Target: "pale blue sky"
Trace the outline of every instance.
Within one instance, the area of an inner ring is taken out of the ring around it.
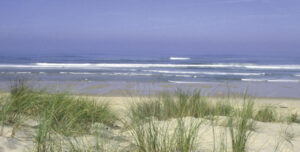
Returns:
[[[172,54],[261,54],[269,53],[278,54],[300,54],[300,0],[294,0],[25,0],[0,0],[0,54],[13,54],[32,53],[36,54],[59,53],[131,53],[148,54],[153,52],[157,53],[163,51]]]

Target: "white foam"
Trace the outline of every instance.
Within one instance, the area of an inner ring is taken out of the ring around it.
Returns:
[[[16,72],[16,74],[31,74],[31,72]]]
[[[9,64],[2,64],[1,63],[0,68],[64,68],[62,69],[69,68],[85,68],[90,69],[111,68],[236,68],[253,69],[257,69],[278,70],[300,70],[300,65],[265,65],[243,64],[192,64],[127,64],[119,63],[121,64],[107,63],[92,64],[90,63],[36,63],[34,64],[21,65]]]
[[[174,71],[158,70],[144,70],[142,71],[151,72],[162,73],[177,74],[197,74],[212,75],[233,75],[248,76],[254,76],[265,75],[265,73],[235,73],[219,72],[202,72],[186,71]]]
[[[176,75],[176,77],[193,77],[190,75]]]
[[[167,81],[171,83],[184,84],[199,84],[204,82],[200,82],[186,81],[173,81],[169,80]]]
[[[118,76],[118,75],[129,76],[152,76],[152,74],[150,73],[100,73],[103,75]]]
[[[300,77],[300,74],[295,74],[295,76]]]
[[[161,73],[176,74],[199,74],[199,72],[185,71],[174,71],[160,70],[144,70],[142,71],[149,72]]]
[[[300,82],[299,80],[295,80],[283,79],[279,79],[275,80],[266,80],[269,82],[295,82],[293,83],[297,82],[295,83]]]
[[[264,82],[268,80],[263,79],[240,79],[243,81],[257,82]]]
[[[298,70],[300,69],[300,65],[245,65],[244,67],[248,69],[262,69],[277,70]]]
[[[39,72],[39,74],[46,74],[46,72]]]
[[[92,73],[92,75],[97,73],[84,72],[69,72],[69,74],[78,75],[91,75]]]
[[[83,72],[58,72],[61,74],[66,74],[79,75],[92,75],[97,73]]]
[[[241,79],[242,81],[246,81],[261,82],[295,82],[293,83],[298,82],[300,82],[300,80],[296,80],[284,79],[269,79],[271,80],[263,79]]]
[[[150,67],[157,68],[187,68],[191,67],[200,68],[217,68],[236,67],[241,67],[240,65],[234,64],[122,64],[124,63],[119,64],[105,63],[96,64],[84,63],[80,64],[66,63],[35,63],[37,64],[20,65],[8,64],[4,64],[0,65],[0,68],[64,68],[62,69],[69,68],[93,68],[97,69],[102,68],[152,68]]]
[[[84,63],[77,64],[71,63],[35,63],[37,64],[30,65],[28,66],[35,67],[51,68],[80,68],[89,67],[93,65],[94,64]]]
[[[15,74],[15,72],[1,72],[1,74]]]
[[[173,60],[190,60],[190,58],[186,57],[171,57],[168,59]]]
[[[254,76],[265,75],[265,73],[233,73],[219,72],[203,72],[200,74],[213,75],[234,75],[238,76],[236,75],[243,76]]]
[[[129,73],[130,76],[152,76],[152,74],[150,73]]]

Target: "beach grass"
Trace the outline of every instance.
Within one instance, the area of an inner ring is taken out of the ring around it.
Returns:
[[[217,102],[216,104],[209,101],[206,97],[202,96],[199,91],[186,92],[179,90],[173,94],[169,93],[165,93],[156,98],[152,98],[141,102],[135,103],[131,105],[129,110],[129,114],[132,120],[136,121],[137,119],[140,120],[151,117],[155,117],[159,120],[165,120],[173,118],[188,117],[202,118],[203,117],[210,117],[211,115],[228,116],[234,111],[234,107],[227,101]]]
[[[190,152],[195,150],[196,142],[197,137],[198,139],[198,132],[202,122],[197,120],[189,120],[188,122],[183,120],[182,118],[171,121],[162,122],[153,118],[148,119],[142,124],[137,123],[131,126],[131,133],[134,138],[135,144],[137,148],[137,151],[142,152],[154,152],[152,151],[161,152],[168,152],[175,151],[186,152]]]
[[[165,147],[169,145],[171,139],[177,140],[180,136],[179,134],[173,135],[165,135],[168,131],[169,127],[158,128],[157,123],[153,123],[153,120],[162,121],[166,121],[174,119],[183,120],[181,119],[190,117],[195,118],[203,118],[210,121],[213,128],[212,130],[215,137],[214,128],[216,117],[220,116],[224,116],[228,117],[227,127],[229,128],[232,147],[232,151],[237,152],[242,152],[246,151],[246,146],[248,139],[255,127],[255,123],[252,119],[254,114],[254,104],[251,98],[245,97],[242,107],[232,105],[227,99],[219,101],[216,103],[210,102],[207,98],[200,96],[200,92],[188,92],[178,91],[175,95],[165,94],[152,100],[148,100],[143,102],[134,103],[130,108],[131,126],[135,132],[133,134],[136,138],[136,144],[140,147],[144,147],[139,151],[148,151],[145,147],[149,145],[158,145],[157,141],[156,137],[161,136],[162,140],[167,142],[161,147]],[[194,139],[197,134],[193,134],[190,138]],[[160,135],[160,131],[165,134]],[[214,144],[216,144],[216,139],[214,139]],[[176,144],[185,147],[185,145]],[[224,145],[217,147],[226,147]],[[202,126],[200,125],[196,127],[198,128]],[[179,130],[184,128],[181,126]],[[193,131],[195,127],[191,127]],[[155,139],[147,139],[152,137]],[[186,128],[185,131],[189,132]],[[145,123],[147,127],[144,127]],[[177,127],[179,126],[180,122]]]
[[[13,125],[14,130],[19,127],[22,121],[27,118],[36,120],[42,115],[46,115],[47,123],[51,128],[57,132],[67,135],[73,135],[87,133],[92,124],[96,122],[103,123],[108,125],[112,125],[117,119],[116,115],[112,112],[108,104],[103,102],[101,103],[97,103],[89,99],[81,97],[76,97],[69,95],[65,93],[49,94],[40,91],[36,91],[32,89],[27,87],[22,81],[21,84],[15,85],[11,91],[10,97],[2,103],[1,115],[2,121],[2,127],[5,123]],[[11,135],[14,136],[14,131]]]
[[[291,113],[288,118],[288,122],[293,123],[300,123],[300,120],[298,119],[299,115],[297,112],[293,112],[295,113]]]
[[[266,106],[258,110],[257,114],[254,117],[255,120],[265,122],[274,122],[278,120],[277,112],[276,111],[274,106]]]
[[[247,143],[252,131],[252,129],[254,125],[254,121],[252,120],[251,119],[253,115],[253,110],[254,104],[251,100],[247,101],[249,99],[244,98],[244,102],[242,107],[241,109],[236,111],[236,115],[233,117],[234,116],[229,117],[228,123],[229,127],[230,135],[231,138],[232,152],[245,152],[246,150]]]
[[[233,104],[228,97],[223,97],[214,102],[204,96],[198,91],[186,91],[178,90],[174,93],[164,93],[152,98],[144,98],[144,100],[138,102],[134,102],[129,106],[125,115],[126,119],[122,119],[123,125],[119,126],[122,132],[128,132],[132,140],[125,141],[132,143],[129,151],[148,152],[169,152],[174,151],[187,152],[198,151],[202,146],[201,130],[209,125],[211,129],[205,131],[212,131],[213,152],[224,152],[228,151],[237,152],[246,152],[249,139],[255,130],[256,121],[265,122],[280,122],[275,108],[271,106],[264,106],[257,109],[254,104],[253,99],[244,95],[242,104]],[[27,120],[32,120],[37,122],[33,136],[34,147],[32,151],[38,152],[57,151],[119,151],[109,145],[107,149],[102,143],[110,143],[114,138],[112,135],[107,138],[103,138],[101,134],[102,128],[93,128],[96,124],[100,124],[106,128],[113,127],[121,116],[116,114],[106,102],[96,102],[90,98],[70,95],[66,93],[48,93],[30,88],[23,81],[18,81],[11,89],[10,95],[1,97],[0,99],[1,103],[0,115],[1,121],[1,136],[3,133],[3,128],[7,125],[12,126],[11,137],[15,137],[17,130],[22,127]],[[288,122],[297,122],[298,113],[292,113],[283,121]],[[216,138],[216,127],[220,130],[220,126],[222,126],[224,133],[217,132],[222,135],[220,140]],[[289,143],[294,137],[294,135],[286,132],[284,137]],[[90,140],[85,140],[86,135],[92,137],[97,142],[89,144]],[[227,123],[223,126],[218,123],[219,116]]]

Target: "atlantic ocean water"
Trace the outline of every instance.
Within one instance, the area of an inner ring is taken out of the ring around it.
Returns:
[[[110,83],[108,88],[114,89],[116,88],[121,89],[122,84],[128,87],[129,83],[136,85],[144,84],[143,88],[150,87],[146,85],[156,83],[156,90],[162,90],[174,87],[176,88],[189,85],[195,88],[216,93],[221,84],[237,86],[230,89],[239,88],[234,92],[242,92],[246,87],[251,89],[251,86],[255,85],[255,95],[259,96],[274,97],[287,97],[296,98],[300,97],[300,58],[297,56],[288,57],[278,56],[266,56],[232,55],[155,55],[148,56],[138,55],[114,55],[104,54],[72,55],[54,55],[0,56],[0,80],[2,84],[2,89],[7,89],[3,85],[8,83],[17,79],[24,79],[35,82],[43,86],[53,83],[61,84],[65,83],[82,86],[91,87],[91,85],[99,84],[97,91],[90,89],[92,94],[103,93],[103,87],[99,87],[99,85]],[[89,93],[86,88],[80,88],[77,92]],[[162,87],[162,84],[171,86],[173,87]],[[256,93],[259,89],[263,93]],[[225,87],[221,92],[225,92]],[[280,92],[274,96],[274,93]],[[135,87],[135,90],[140,89]],[[204,83],[206,87],[203,87]],[[267,94],[266,92],[272,92]]]

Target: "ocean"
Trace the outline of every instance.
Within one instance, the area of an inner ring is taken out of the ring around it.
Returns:
[[[235,84],[238,86],[249,86],[254,83],[257,86],[261,86],[261,91],[265,88],[271,88],[274,92],[279,91],[280,95],[272,95],[269,97],[300,97],[300,61],[299,57],[265,56],[227,55],[184,55],[186,56],[165,55],[161,56],[157,55],[146,56],[138,55],[107,55],[91,54],[89,55],[57,55],[5,56],[0,56],[0,80],[3,84],[18,79],[26,79],[30,81],[43,82],[50,82],[63,83],[61,82],[76,83],[93,82],[98,84],[110,82],[116,84],[132,83],[139,84],[157,83],[170,85],[172,84],[177,87],[184,85],[211,84],[214,86],[217,84]],[[286,90],[283,92],[279,88],[283,85]],[[294,94],[287,93],[295,91]]]

